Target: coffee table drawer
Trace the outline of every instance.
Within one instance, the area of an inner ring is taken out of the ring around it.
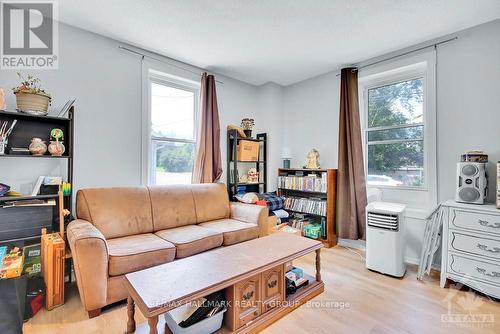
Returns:
[[[240,282],[235,285],[235,306],[236,324],[236,328],[240,328],[257,317],[261,314],[260,304],[261,306],[261,275],[259,274]]]
[[[284,300],[285,293],[284,292],[284,272],[283,265],[281,265],[266,271],[262,273],[262,300],[263,306],[262,313],[264,313],[279,305],[280,302]]]

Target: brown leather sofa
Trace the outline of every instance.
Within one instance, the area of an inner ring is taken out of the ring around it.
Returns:
[[[125,274],[203,252],[217,247],[229,245],[256,238],[266,234],[267,208],[253,205],[229,202],[225,186],[221,184],[189,185],[125,188],[99,188],[79,190],[76,199],[77,220],[72,221],[67,227],[67,236],[72,253],[75,273],[81,300],[90,318],[99,315],[102,307],[127,298],[123,283]]]

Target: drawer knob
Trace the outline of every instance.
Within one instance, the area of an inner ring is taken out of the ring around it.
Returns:
[[[485,251],[492,253],[500,253],[500,248],[496,247],[490,248],[486,245],[478,243],[477,246],[480,250]]]
[[[478,222],[481,225],[485,227],[496,228],[500,228],[500,223],[495,223],[491,224],[487,221],[479,219]]]
[[[488,276],[494,278],[500,278],[500,272],[494,272],[494,271],[490,273],[486,272],[486,269],[482,268],[476,267],[476,270],[481,274],[485,276]]]

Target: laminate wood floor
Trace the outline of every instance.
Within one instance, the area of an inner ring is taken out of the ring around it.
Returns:
[[[356,250],[340,247],[322,250],[322,277],[325,283],[325,292],[278,321],[262,332],[267,334],[298,333],[411,333],[419,334],[430,333],[500,333],[500,302],[467,290],[460,291],[453,286],[449,289],[440,289],[439,284],[439,274],[435,273],[423,282],[416,281],[416,267],[410,266],[404,279],[393,278],[369,271],[364,266],[363,252]],[[126,326],[126,304],[115,305],[105,310],[101,316],[89,320],[80,302],[76,286],[71,286],[68,290],[66,304],[51,311],[42,310],[32,319],[24,324],[24,334],[106,333],[124,333]],[[310,254],[294,263],[310,273],[314,273],[314,254]],[[146,321],[137,310],[136,319],[138,324]]]

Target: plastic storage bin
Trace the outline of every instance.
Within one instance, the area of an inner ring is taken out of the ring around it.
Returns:
[[[196,310],[197,306],[204,300],[191,303],[188,303],[164,314],[164,317],[167,325],[173,334],[201,334],[214,333],[222,327],[223,316],[227,309],[225,308],[221,310],[213,316],[202,320],[188,327],[183,328],[178,325],[180,322],[186,319]]]

